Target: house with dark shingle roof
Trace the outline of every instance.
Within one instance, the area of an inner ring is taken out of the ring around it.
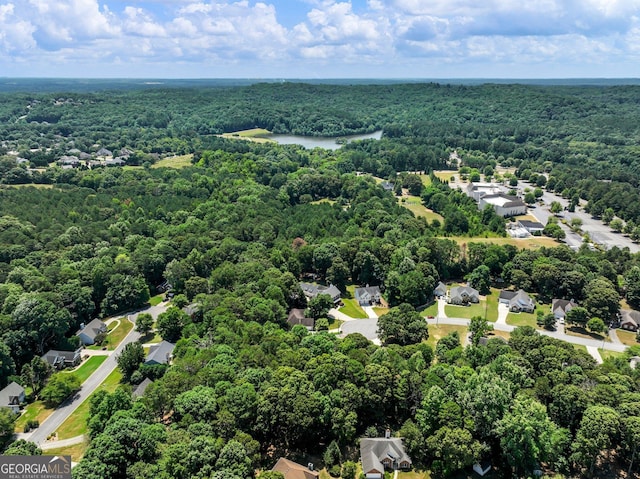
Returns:
[[[469,286],[457,286],[450,289],[449,303],[456,305],[467,305],[471,303],[479,303],[479,291]]]
[[[167,364],[170,362],[174,348],[175,348],[175,344],[163,340],[163,341],[157,344],[151,346],[148,354],[144,363],[144,364],[148,365],[163,364]]]
[[[305,310],[296,308],[293,308],[289,313],[287,321],[290,326],[301,325],[305,326],[308,329],[313,330],[315,326],[314,318],[308,318],[305,314]]]
[[[380,304],[381,296],[380,288],[377,286],[369,286],[365,287],[355,288],[354,296],[359,305],[364,306],[370,306],[376,304]]]
[[[527,312],[532,313],[535,309],[535,303],[533,300],[523,289],[516,291],[501,290],[499,297],[499,302],[508,305],[509,310],[513,312]]]
[[[135,399],[143,396],[145,391],[147,388],[153,381],[148,378],[145,378],[142,382],[135,387],[132,392],[132,397]]]
[[[316,297],[321,294],[325,294],[329,295],[332,299],[334,303],[339,303],[341,299],[341,293],[339,289],[331,283],[329,286],[320,285],[309,283],[301,282],[300,286],[307,299],[312,299]]]
[[[361,460],[363,472],[368,479],[383,479],[385,470],[410,469],[412,465],[412,461],[405,451],[401,438],[361,438],[360,445]]]
[[[620,328],[630,331],[637,331],[640,326],[640,311],[630,310],[626,309],[622,309],[620,312],[621,317],[620,324]]]
[[[41,357],[45,361],[53,368],[59,370],[69,367],[74,367],[80,364],[82,349],[80,348],[74,351],[68,351],[50,350]]]
[[[434,290],[433,294],[437,297],[442,297],[446,296],[447,292],[447,288],[445,284],[444,283],[440,281]]]
[[[80,339],[81,343],[84,345],[93,345],[96,341],[96,337],[100,334],[107,333],[107,328],[106,324],[102,321],[98,319],[94,319],[89,323],[81,328],[76,334]]]
[[[299,464],[282,457],[281,457],[271,470],[276,472],[280,472],[284,477],[286,479],[316,479],[319,477],[319,473]]]
[[[15,382],[12,382],[0,391],[0,407],[6,407],[15,413],[20,413],[20,404],[25,402],[26,399],[25,390],[24,388]]]
[[[572,300],[558,299],[553,299],[552,302],[551,310],[554,315],[555,319],[560,319],[565,318],[567,312],[568,312],[572,309],[578,305]]]

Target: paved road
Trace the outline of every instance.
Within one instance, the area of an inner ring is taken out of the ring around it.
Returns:
[[[609,343],[598,340],[568,335],[564,333],[564,329],[562,328],[556,331],[536,330],[541,334],[574,344],[582,345],[588,348],[593,348],[597,351],[598,348],[619,352],[623,352],[626,348],[625,344],[613,343]],[[351,321],[342,325],[341,330],[343,337],[351,333],[360,333],[368,339],[373,341],[378,340],[377,333],[377,320],[371,319],[360,319],[355,321]],[[437,318],[427,319],[427,323],[432,325],[439,324],[448,324],[453,325],[468,326],[470,321],[464,318],[456,318],[441,316]],[[497,323],[492,323],[496,330],[508,332],[512,332],[516,327],[505,323]],[[597,358],[593,355],[597,361],[599,357],[599,353]]]
[[[575,212],[564,211],[563,216],[567,223],[570,223],[573,218],[579,218],[582,222],[582,231],[589,234],[592,242],[603,245],[607,249],[617,246],[620,248],[628,247],[631,253],[640,252],[640,245],[635,243],[629,238],[623,235],[614,232],[600,220],[594,218],[580,207],[577,207]],[[539,222],[546,225],[548,218],[552,215],[549,210],[549,206],[553,201],[557,201],[564,207],[568,207],[569,201],[552,192],[544,191],[542,198],[544,205],[538,205],[535,209],[530,209],[530,213],[537,218]],[[561,224],[567,235],[565,242],[571,247],[578,247],[582,244],[583,240],[581,236],[575,233],[565,225]],[[526,182],[520,181],[518,187],[523,191],[525,187],[534,188],[534,186]]]
[[[39,445],[44,444],[47,438],[56,431],[73,412],[79,407],[82,402],[88,398],[117,367],[117,359],[116,359],[126,344],[136,341],[140,338],[140,334],[134,329],[125,337],[121,343],[113,352],[101,365],[83,384],[80,391],[71,398],[68,399],[59,407],[32,433],[27,437],[22,437]],[[167,309],[167,305],[163,303],[148,308],[129,315],[130,320],[134,321],[138,314],[145,312],[151,313],[154,318],[159,314]]]

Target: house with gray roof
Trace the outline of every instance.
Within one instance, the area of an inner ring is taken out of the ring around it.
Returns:
[[[447,289],[446,285],[442,282],[440,281],[436,287],[433,293],[435,297],[445,297],[447,293]]]
[[[0,407],[7,407],[15,413],[20,413],[20,404],[24,403],[26,399],[25,391],[24,388],[15,382],[12,382],[0,391]]]
[[[310,283],[301,282],[300,286],[307,299],[312,299],[316,297],[321,294],[325,294],[330,295],[334,303],[339,303],[341,299],[341,292],[337,287],[332,284],[328,286],[321,285]]]
[[[50,350],[41,357],[45,361],[53,368],[59,370],[69,367],[74,367],[80,364],[82,349],[80,348],[74,351],[68,351]]]
[[[360,439],[360,448],[362,468],[367,479],[383,479],[385,470],[410,469],[412,465],[412,461],[405,451],[401,438],[392,438],[364,438]]]
[[[380,304],[381,300],[381,294],[379,286],[368,286],[366,287],[355,288],[354,296],[359,305],[364,306],[371,306],[375,304]]]
[[[557,320],[565,318],[567,312],[578,305],[572,300],[558,299],[553,299],[552,302],[551,310]]]
[[[147,388],[153,381],[148,378],[145,378],[142,382],[135,387],[132,392],[132,397],[135,399],[143,396],[145,391]]]
[[[620,324],[620,328],[630,331],[637,332],[640,326],[640,311],[630,310],[626,309],[622,309],[620,312],[621,317]]]
[[[107,332],[107,328],[106,324],[102,321],[98,319],[94,319],[89,323],[85,326],[81,324],[81,329],[75,334],[80,338],[81,344],[85,345],[93,345],[96,341],[97,335],[103,334]]]
[[[451,287],[448,303],[456,305],[467,305],[471,303],[479,303],[479,291],[469,286],[457,286],[452,288]]]
[[[313,318],[306,317],[305,310],[297,308],[293,308],[289,313],[287,321],[290,326],[301,325],[305,326],[308,330],[313,330],[315,325]]]
[[[535,309],[535,303],[533,300],[523,289],[516,291],[501,290],[499,297],[499,302],[503,304],[507,304],[510,311],[515,312],[525,312],[532,313]]]
[[[175,344],[163,340],[163,341],[157,344],[151,346],[148,354],[144,363],[144,364],[148,365],[163,364],[167,364],[170,362],[174,348],[175,348]]]

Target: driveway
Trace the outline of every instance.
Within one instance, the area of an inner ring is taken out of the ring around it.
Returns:
[[[509,309],[507,304],[503,303],[499,303],[498,306],[498,317],[495,323],[496,324],[501,325],[505,325],[506,327],[507,323],[506,320],[509,313]]]
[[[47,438],[57,430],[64,422],[104,381],[117,367],[117,358],[126,344],[136,341],[140,338],[140,333],[132,329],[117,348],[113,352],[87,380],[82,385],[81,389],[72,397],[63,402],[36,430],[27,437],[22,437],[39,445],[44,444]],[[138,314],[146,312],[150,313],[155,318],[159,314],[167,309],[167,304],[163,303],[156,305],[129,315],[129,318],[134,322]]]

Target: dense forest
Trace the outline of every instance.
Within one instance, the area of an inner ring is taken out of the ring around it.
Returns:
[[[636,167],[638,88],[408,85],[352,86],[274,84],[232,88],[5,95],[0,103],[1,175],[5,186],[0,191],[0,388],[11,380],[34,385],[33,395],[47,382],[38,357],[50,348],[72,349],[79,324],[141,307],[166,280],[183,303],[198,303],[198,314],[190,315],[172,306],[157,324],[161,337],[178,342],[170,368],[140,368],[140,345],[126,350],[125,384],[114,393],[100,393],[90,402],[90,446],[73,475],[78,478],[252,478],[256,469],[269,469],[280,455],[317,458],[338,476],[348,479],[359,436],[379,436],[388,427],[402,436],[416,466],[447,477],[483,458],[491,458],[498,475],[525,477],[540,469],[549,474],[600,477],[613,471],[637,471],[636,449],[640,435],[640,375],[628,365],[632,352],[599,365],[585,352],[526,327],[515,330],[507,342],[497,338],[465,346],[456,333],[441,339],[434,349],[421,341],[428,333],[375,345],[356,333],[340,339],[331,333],[287,326],[287,311],[308,305],[298,283],[305,277],[336,285],[346,294],[346,285],[380,285],[391,308],[386,321],[410,324],[439,281],[504,282],[505,286],[524,289],[546,303],[553,298],[573,298],[584,307],[579,322],[598,317],[607,322],[616,319],[622,297],[633,307],[640,307],[640,260],[626,250],[593,251],[586,246],[575,252],[565,246],[522,251],[513,246],[473,242],[473,236],[504,235],[504,221],[488,209],[480,213],[469,199],[432,176],[427,187],[398,172],[449,167],[449,153],[455,148],[470,169],[513,165],[521,179],[548,172],[547,187],[612,209],[622,218],[635,221]],[[258,126],[279,132],[322,135],[341,135],[384,129],[383,139],[350,143],[336,152],[224,139],[215,134]],[[93,154],[101,148],[131,150],[126,167],[62,169],[52,164],[72,149]],[[371,177],[394,178],[443,215],[443,222],[416,217]],[[181,169],[151,167],[165,154],[193,154],[192,165]],[[140,400],[132,401],[129,388],[148,377],[154,380]],[[9,444],[6,453],[35,452],[27,444]],[[447,235],[468,235],[464,249]],[[0,436],[8,441],[12,424]],[[29,162],[17,165],[15,153]]]

